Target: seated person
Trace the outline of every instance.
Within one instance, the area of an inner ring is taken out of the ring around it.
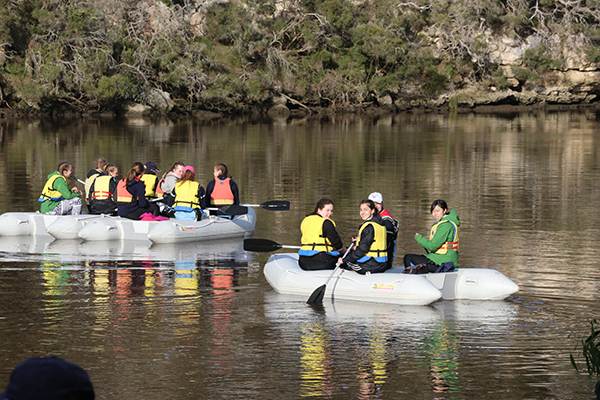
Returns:
[[[453,209],[448,212],[448,206],[444,200],[435,200],[431,206],[431,214],[436,221],[433,225],[430,232],[429,239],[418,233],[415,234],[415,240],[429,253],[425,254],[406,254],[404,257],[404,265],[408,269],[413,266],[424,264],[423,273],[436,272],[440,265],[447,262],[452,262],[457,268],[458,256],[459,228],[460,222],[457,212]]]
[[[48,179],[38,200],[41,204],[39,212],[50,215],[65,215],[69,213],[72,215],[77,215],[81,214],[82,206],[81,193],[77,187],[68,188],[68,180],[72,174],[72,167],[69,162],[65,161],[59,164],[56,171],[48,175]]]
[[[106,168],[107,175],[102,175],[97,177],[92,184],[90,190],[90,194],[89,209],[91,214],[103,214],[116,215],[117,209],[116,194],[118,170],[117,166],[110,164]]]
[[[141,179],[145,171],[144,165],[139,162],[135,162],[132,167],[128,172],[125,178],[118,182],[117,189],[117,203],[119,216],[135,220],[140,220],[145,213],[149,213],[157,217],[160,213],[159,207],[155,203],[148,201],[145,196],[145,187]]]
[[[385,272],[389,267],[387,264],[387,235],[386,228],[372,200],[364,199],[360,204],[360,215],[363,220],[357,236],[355,248],[342,258],[337,261],[344,264],[343,268],[352,270],[360,274]]]
[[[195,182],[195,169],[191,166],[186,166],[181,179],[177,183],[173,192],[175,199],[173,204],[173,208],[175,211],[175,218],[179,220],[201,220],[202,211],[200,205],[204,197],[204,188],[197,182]]]
[[[334,203],[330,199],[322,198],[317,203],[312,213],[304,218],[301,225],[302,238],[301,241],[302,245],[299,251],[299,266],[304,270],[311,270],[334,269],[343,247],[343,245],[338,233],[334,222],[331,218],[334,207]]]

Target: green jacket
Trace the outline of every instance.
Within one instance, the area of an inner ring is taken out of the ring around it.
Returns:
[[[415,239],[419,245],[423,247],[431,253],[425,255],[427,258],[439,265],[445,262],[454,262],[455,267],[458,267],[458,250],[448,249],[446,254],[437,254],[435,253],[444,243],[453,241],[455,233],[453,224],[446,222],[439,225],[433,238],[428,239],[419,234],[415,235]],[[452,209],[448,215],[446,215],[433,225],[446,220],[453,221],[459,231],[460,221],[456,210]],[[458,242],[459,232],[456,232],[456,237],[455,241]]]
[[[68,187],[67,183],[65,179],[56,179],[53,184],[54,189],[61,193],[62,197],[65,199],[70,199],[81,196],[80,194],[72,191]],[[46,213],[56,208],[59,203],[58,201],[46,200],[41,202],[40,213]],[[48,175],[48,180],[54,175],[59,175],[58,170]],[[44,189],[47,184],[46,182]]]

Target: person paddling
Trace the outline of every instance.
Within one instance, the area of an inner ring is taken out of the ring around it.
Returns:
[[[39,212],[50,215],[65,215],[69,213],[73,215],[77,215],[81,214],[82,207],[83,203],[80,197],[81,193],[77,187],[68,188],[68,180],[72,174],[72,166],[68,161],[63,161],[58,166],[56,171],[48,175],[48,179],[38,200],[41,204]]]
[[[387,233],[383,222],[373,201],[368,199],[361,201],[359,214],[363,220],[356,239],[356,245],[354,249],[337,261],[344,264],[344,268],[352,270],[360,274],[384,272],[389,268],[387,264]]]

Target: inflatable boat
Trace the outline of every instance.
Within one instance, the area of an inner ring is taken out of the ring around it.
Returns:
[[[256,212],[248,206],[246,214],[231,216],[231,218],[226,218],[204,214],[202,220],[198,221],[171,220],[163,221],[140,221],[117,217],[104,216],[87,221],[78,234],[79,238],[90,241],[139,240],[137,241],[149,240],[154,243],[177,243],[249,236],[254,230],[256,219]]]
[[[100,217],[98,215],[84,214],[75,216],[71,215],[60,216],[43,214],[38,212],[9,212],[0,215],[0,236],[26,236],[51,235],[56,238],[61,239],[74,239],[79,238],[78,234],[87,221]]]
[[[360,275],[352,271],[338,269],[326,286],[325,298],[371,302],[387,303],[399,305],[429,305],[442,297],[441,291],[422,275],[415,275],[391,273]],[[264,267],[264,274],[267,280],[277,293],[300,295],[308,298],[316,288],[324,284],[327,279],[331,274],[332,270],[304,271],[298,265],[298,253],[281,253],[272,255]]]
[[[352,271],[337,269],[327,286],[325,297],[328,298],[399,304],[424,305],[432,303],[438,299],[453,300],[460,299],[483,300],[502,300],[517,292],[520,288],[500,272],[490,269],[462,268],[453,272],[417,275],[403,274],[404,267],[394,267],[383,273],[366,275],[360,275]],[[304,271],[298,265],[298,253],[279,253],[271,256],[265,265],[264,273],[267,280],[277,293],[303,295],[308,297],[316,288],[325,283],[332,270]]]

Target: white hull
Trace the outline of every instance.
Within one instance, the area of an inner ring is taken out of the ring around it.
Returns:
[[[176,220],[164,221],[152,227],[147,236],[150,241],[159,244],[221,239],[226,238],[247,237],[253,232],[256,222],[256,215],[254,210],[248,206],[248,213],[243,215],[236,216],[231,220],[223,218],[211,216],[203,216],[202,221],[190,221]]]
[[[84,214],[76,216],[68,215],[62,216],[48,215],[37,212],[10,212],[0,215],[0,236],[44,236],[51,235],[56,238],[61,239],[74,239],[78,238],[78,234],[88,220],[100,217],[97,215]]]
[[[380,274],[360,275],[352,271],[338,269],[326,287],[325,298],[405,305],[426,305],[432,303],[441,298],[442,294],[432,283],[422,276],[416,275],[384,273]],[[298,253],[283,253],[272,255],[264,268],[265,277],[277,293],[300,295],[308,298],[315,289],[324,284],[332,271],[328,270],[316,271],[304,271],[298,267]]]
[[[427,305],[441,298],[447,300],[463,299],[480,300],[502,300],[517,292],[520,287],[498,271],[489,269],[462,268],[455,272],[418,275],[402,274],[404,267],[394,267],[384,273],[368,275],[359,275],[352,271],[338,269],[327,286],[326,297],[341,299],[401,304]],[[271,286],[279,293],[309,296],[316,288],[323,284],[332,270],[314,271],[304,271],[298,267],[298,255],[294,253],[279,253],[271,256],[264,268],[264,273]]]
[[[248,214],[236,216],[232,220],[213,216],[204,216],[201,221],[170,220],[166,221],[136,221],[119,217],[106,217],[91,219],[79,232],[79,237],[87,241],[144,240],[149,240],[154,243],[163,244],[201,241],[240,237],[245,237],[253,232],[256,221],[256,214],[252,208],[248,208]]]

